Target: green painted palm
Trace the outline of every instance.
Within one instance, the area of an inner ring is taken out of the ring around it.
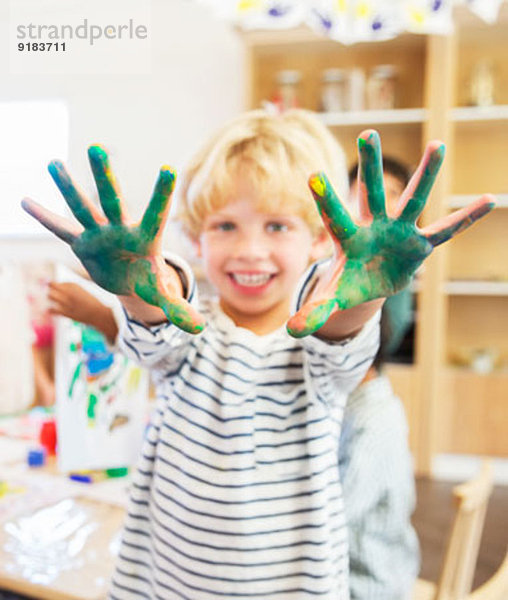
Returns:
[[[199,333],[204,327],[203,319],[182,296],[179,278],[174,269],[168,269],[161,255],[161,237],[170,207],[170,198],[175,184],[175,173],[168,167],[161,168],[150,202],[140,222],[134,224],[128,215],[110,166],[107,153],[99,146],[91,146],[88,151],[89,159],[98,190],[100,201],[104,214],[80,191],[61,162],[53,161],[47,168],[74,215],[81,225],[54,214],[32,200],[26,198],[22,203],[23,208],[57,236],[69,244],[94,281],[103,288],[115,294],[128,296],[135,294],[144,301],[162,309],[170,321],[182,329],[191,333]]]
[[[311,176],[309,184],[324,223],[334,242],[334,256],[329,270],[319,282],[307,302],[288,322],[288,332],[295,337],[302,337],[319,330],[333,313],[350,308],[367,301],[392,295],[406,286],[416,270],[433,249],[470,225],[490,211],[494,207],[493,197],[486,195],[462,209],[423,229],[418,228],[416,221],[423,210],[444,156],[444,145],[438,141],[429,143],[419,166],[399,201],[396,215],[390,216],[386,213],[381,148],[378,132],[369,130],[362,133],[358,139],[359,159],[360,219],[355,222],[337,197],[325,175],[321,173]]]

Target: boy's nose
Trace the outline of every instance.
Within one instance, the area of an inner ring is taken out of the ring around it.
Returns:
[[[237,242],[234,253],[236,258],[248,259],[252,260],[253,259],[266,258],[270,253],[269,246],[263,238],[262,236],[254,235],[243,235]]]

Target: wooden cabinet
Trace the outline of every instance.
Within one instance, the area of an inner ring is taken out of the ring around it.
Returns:
[[[508,154],[508,65],[505,59],[508,52],[508,24],[506,9],[499,24],[489,26],[471,21],[458,28],[455,37],[455,65],[453,83],[453,106],[450,111],[452,162],[446,208],[459,207],[483,192],[495,193],[498,198],[498,207],[471,230],[451,241],[447,251],[446,277],[443,288],[446,297],[445,370],[447,401],[442,419],[435,423],[438,434],[434,450],[438,452],[486,454],[505,457],[508,453],[508,236],[508,172],[506,158]],[[493,106],[466,106],[475,90],[475,81],[488,89],[493,82]],[[484,71],[484,82],[480,81],[479,69]]]
[[[484,192],[499,194],[499,207],[474,227],[435,251],[425,264],[417,295],[417,315],[414,365],[389,365],[390,377],[406,408],[410,425],[410,441],[419,474],[431,474],[433,457],[438,453],[470,453],[502,456],[508,454],[508,432],[506,422],[508,390],[508,211],[508,63],[503,59],[508,53],[508,11],[505,6],[498,25],[488,26],[469,16],[460,22],[453,37],[404,35],[387,42],[346,46],[318,37],[308,30],[273,32],[253,32],[245,35],[250,79],[248,94],[250,108],[254,108],[274,96],[277,72],[288,69],[297,70],[302,75],[299,90],[302,107],[319,111],[322,71],[329,68],[361,68],[367,73],[378,64],[395,64],[398,75],[396,108],[392,110],[321,113],[321,117],[343,145],[350,165],[356,158],[356,137],[361,130],[372,127],[380,132],[384,153],[400,159],[412,167],[416,166],[426,143],[432,139],[441,139],[447,144],[447,156],[420,224],[427,224],[466,204]],[[467,106],[474,68],[482,62],[490,66],[495,84],[495,106],[485,107]]]

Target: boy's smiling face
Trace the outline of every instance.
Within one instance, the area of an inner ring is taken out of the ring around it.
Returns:
[[[258,334],[266,334],[283,325],[289,316],[289,309],[291,297],[300,278],[311,260],[318,258],[327,244],[325,235],[314,238],[306,222],[299,216],[292,214],[262,212],[257,206],[255,191],[247,187],[239,185],[233,201],[206,217],[197,245],[198,253],[202,256],[205,273],[218,292],[222,309],[237,325],[251,330]]]

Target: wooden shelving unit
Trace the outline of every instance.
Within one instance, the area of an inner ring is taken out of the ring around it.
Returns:
[[[258,32],[245,35],[250,79],[248,94],[250,108],[255,108],[273,95],[277,71],[294,68],[302,73],[301,101],[304,108],[319,111],[320,77],[323,69],[361,67],[366,71],[379,64],[394,64],[398,72],[397,108],[393,110],[320,113],[320,117],[332,130],[344,147],[349,163],[356,160],[355,138],[362,129],[373,127],[380,132],[384,153],[400,159],[412,167],[416,166],[427,141],[440,138],[447,145],[447,157],[419,225],[429,224],[487,192],[498,194],[498,208],[471,229],[434,252],[414,288],[417,300],[417,321],[414,365],[389,365],[388,372],[394,386],[405,405],[410,426],[410,441],[419,474],[432,474],[432,457],[441,452],[508,455],[508,434],[501,418],[508,397],[508,235],[508,183],[508,63],[502,59],[508,53],[508,7],[503,5],[498,24],[489,26],[469,16],[460,22],[453,37],[405,35],[387,42],[359,44],[346,47],[304,30],[285,32]],[[467,106],[468,84],[473,66],[481,60],[492,61],[496,82],[495,105],[486,107]],[[488,374],[475,373],[471,368],[457,366],[457,356],[467,356],[480,349],[492,351],[496,358],[496,370]],[[495,424],[488,415],[495,415]]]

